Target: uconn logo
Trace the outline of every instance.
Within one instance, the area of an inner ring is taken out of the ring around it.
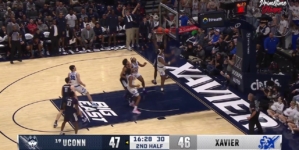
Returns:
[[[108,122],[106,118],[107,117],[117,117],[118,115],[104,102],[95,102],[98,106],[97,108],[93,108],[89,101],[79,101],[79,105],[83,115],[87,118],[89,122],[94,121],[102,122],[106,123]]]
[[[260,81],[257,79],[255,83],[254,81],[251,85],[251,90],[258,90],[262,88],[266,87],[268,81]],[[273,80],[275,79],[271,79],[271,81],[272,81],[276,84],[274,85],[280,86],[279,80],[277,79]]]

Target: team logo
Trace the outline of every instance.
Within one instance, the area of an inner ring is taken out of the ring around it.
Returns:
[[[36,136],[27,136],[29,137],[25,136],[20,136],[19,139],[20,143],[21,141],[24,146],[25,144],[27,148],[31,150],[34,150],[39,149],[38,144],[38,140]]]
[[[274,137],[263,136],[263,137],[260,141],[260,145],[258,145],[258,148],[261,150],[269,150],[276,149],[275,147],[275,143],[279,141],[277,140],[281,137],[279,136],[272,136]]]
[[[208,18],[203,18],[203,23],[207,23],[208,22]]]
[[[284,7],[286,7],[288,3],[287,0],[260,0],[259,5],[259,6],[261,9],[262,14],[267,14],[265,13],[269,14],[272,13],[277,14],[282,12]]]

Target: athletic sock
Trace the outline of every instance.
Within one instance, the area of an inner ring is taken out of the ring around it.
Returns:
[[[134,106],[134,110],[137,110],[137,106]]]
[[[55,120],[55,124],[56,123],[59,121]]]
[[[162,89],[161,87],[161,91],[164,91],[163,87]]]
[[[154,82],[156,82],[156,79],[154,79]]]

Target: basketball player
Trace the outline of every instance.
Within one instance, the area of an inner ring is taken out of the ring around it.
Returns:
[[[145,91],[145,83],[143,78],[138,72],[139,67],[143,67],[148,63],[144,62],[145,63],[141,64],[136,60],[137,59],[133,57],[132,59],[131,57],[131,62],[132,68],[134,73],[133,74],[135,77],[136,78],[142,83],[143,91]]]
[[[129,100],[130,107],[131,106],[133,105],[131,101],[130,100],[132,96],[131,94],[127,89],[128,83],[127,85],[126,70],[129,68],[131,68],[131,66],[130,62],[126,59],[125,58],[122,62],[123,66],[122,70],[120,74],[120,81],[126,92],[125,97],[125,98]]]
[[[154,61],[154,80],[152,80],[152,83],[156,85],[157,84],[156,80],[158,69],[158,65],[157,67],[158,61],[157,59],[160,53],[163,52],[164,57],[169,57],[172,55],[166,54],[164,52],[164,47],[162,43],[160,46],[161,47],[157,49],[155,58],[156,58]],[[165,80],[169,78],[169,76],[165,75]],[[170,62],[168,62],[168,65],[170,65]]]
[[[71,91],[69,97],[63,104],[63,108],[65,111],[65,115],[64,120],[61,126],[61,130],[60,134],[63,135],[64,135],[63,131],[66,123],[70,121],[73,122],[75,129],[75,134],[77,134],[78,130],[78,119],[77,115],[82,116],[82,115],[79,109],[78,101],[75,97],[75,92]]]
[[[98,106],[95,102],[94,104],[91,96],[87,90],[86,90],[85,86],[86,86],[81,80],[79,73],[76,72],[76,68],[75,65],[71,65],[70,67],[69,65],[69,69],[72,71],[68,74],[68,76],[70,79],[71,85],[73,85],[75,89],[75,91],[76,91],[82,94],[82,95],[86,95],[88,98],[88,99],[92,105],[92,107],[96,107]]]
[[[74,85],[73,87],[70,83],[70,81],[69,77],[66,77],[65,80],[66,84],[62,86],[62,92],[61,90],[62,95],[62,99],[59,113],[57,114],[56,119],[54,123],[54,128],[58,127],[57,126],[57,123],[61,116],[64,110],[63,107],[63,103],[66,102],[67,98],[68,99],[71,92],[75,92],[75,90]],[[84,116],[80,116],[82,117],[82,121],[85,122],[87,121],[87,118],[84,118]],[[74,97],[78,100],[77,95],[76,97],[76,93]]]
[[[161,92],[165,91],[164,90],[164,83],[166,79],[165,68],[166,64],[167,65],[165,61],[164,50],[165,49],[160,49],[159,53],[157,57],[157,70],[159,73],[161,77]]]
[[[126,69],[127,80],[128,84],[127,88],[130,93],[132,94],[135,99],[134,108],[132,112],[136,114],[140,114],[142,112],[138,111],[138,109],[137,108],[140,101],[141,97],[138,92],[137,88],[138,88],[141,86],[137,84],[136,86],[134,83],[134,82],[136,79],[134,75],[132,74],[134,73],[132,69],[131,68],[127,68],[129,69]]]

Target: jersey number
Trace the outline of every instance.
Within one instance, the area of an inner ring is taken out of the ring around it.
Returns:
[[[67,106],[72,106],[72,101],[70,100],[68,101],[67,102]]]
[[[68,91],[68,87],[63,88],[66,90],[64,90],[66,94]]]
[[[71,80],[75,80],[75,76],[73,75],[70,76]]]
[[[109,146],[111,146],[113,148],[118,148],[119,146],[120,141],[120,137],[111,137],[109,144]]]

